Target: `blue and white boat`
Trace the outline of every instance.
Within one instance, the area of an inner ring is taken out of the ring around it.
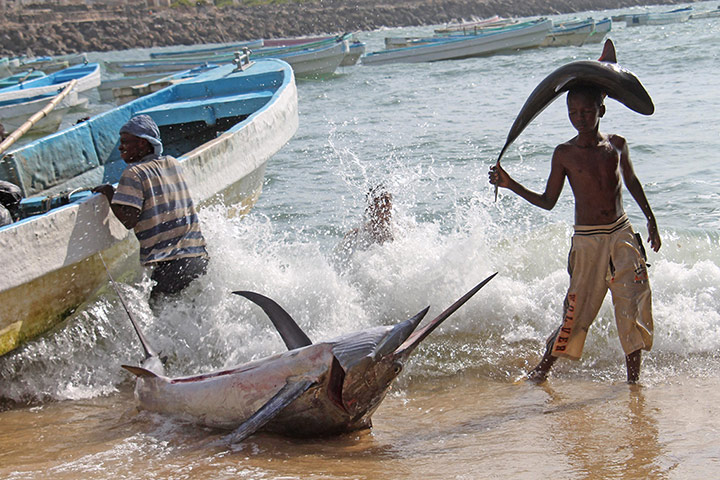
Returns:
[[[33,126],[33,132],[53,132],[58,128],[66,111],[72,108],[79,108],[87,103],[87,94],[93,89],[100,85],[101,79],[100,66],[96,63],[90,63],[75,66],[44,76],[0,89],[0,121],[8,132],[17,129],[31,116],[40,110],[56,95],[74,80],[76,81],[73,91],[67,96],[54,108],[52,112]]]
[[[30,70],[26,71],[22,71],[18,73],[0,79],[0,88],[10,87],[26,81],[33,80],[42,77],[46,75],[43,71],[37,70]]]
[[[624,18],[627,26],[658,25],[663,25],[687,21],[694,10],[692,7],[685,7],[663,12],[649,12],[634,14],[627,14]]]
[[[291,67],[284,61],[269,59],[239,66],[229,64],[108,111],[81,123],[18,148],[0,158],[0,178],[18,185],[26,198],[21,202],[22,220],[0,228],[0,263],[4,271],[0,279],[0,356],[55,325],[88,298],[107,279],[99,254],[114,269],[137,249],[137,240],[119,222],[111,212],[105,197],[82,190],[104,183],[116,183],[125,166],[118,151],[120,127],[136,114],[149,114],[159,125],[166,153],[178,157],[194,199],[201,206],[222,194],[249,210],[261,193],[266,163],[294,134],[298,126],[297,88]]]

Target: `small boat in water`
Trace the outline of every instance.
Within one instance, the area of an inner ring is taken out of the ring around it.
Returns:
[[[476,35],[462,35],[424,38],[415,40],[410,46],[379,51],[370,53],[361,58],[361,64],[366,65],[381,65],[395,63],[415,63],[467,58],[515,51],[521,49],[538,47],[552,27],[552,20],[539,20]]]
[[[716,9],[712,10],[698,12],[690,14],[690,19],[696,19],[715,18],[720,17],[720,5],[718,5]]]
[[[341,67],[345,66],[349,66],[356,65],[361,57],[365,54],[366,50],[366,44],[363,42],[355,40],[349,44],[348,48],[348,52],[345,56],[340,64]]]
[[[69,128],[20,147],[0,158],[0,178],[19,186],[26,198],[19,204],[23,219],[0,228],[0,263],[3,267],[0,284],[0,356],[46,331],[67,316],[107,280],[100,253],[113,270],[137,249],[137,241],[110,211],[107,200],[101,195],[83,191],[102,183],[116,183],[125,167],[118,150],[120,126],[137,114],[149,114],[159,126],[166,153],[178,159],[196,203],[202,205],[221,193],[239,202],[247,211],[256,201],[262,188],[266,163],[294,134],[298,126],[297,90],[292,69],[283,61],[269,59],[239,66],[228,64],[108,111]]]
[[[46,116],[32,127],[32,131],[36,133],[48,133],[57,130],[65,113],[70,109],[83,107],[87,102],[87,93],[101,84],[100,66],[96,63],[89,63],[75,66],[47,75],[0,89],[0,121],[8,131],[17,129],[32,115],[40,110],[72,81],[76,82],[72,92],[68,95]]]
[[[602,43],[606,36],[612,29],[612,18],[607,17],[595,22],[595,26],[593,31],[587,39],[585,43]]]
[[[595,21],[592,17],[582,20],[574,20],[555,24],[551,30],[540,45],[541,47],[554,46],[581,46],[586,42],[595,29]]]
[[[648,12],[636,14],[626,14],[624,18],[627,26],[658,25],[663,25],[687,21],[693,12],[693,7],[686,7],[664,12]]]
[[[99,64],[95,63],[90,63],[70,67],[63,70],[28,81],[0,89],[0,101],[11,100],[25,98],[30,98],[45,94],[54,93],[63,88],[73,80],[77,80],[75,90],[80,93],[93,89],[100,85],[101,77]]]

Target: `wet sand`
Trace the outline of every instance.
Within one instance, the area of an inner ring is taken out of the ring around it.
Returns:
[[[554,378],[542,386],[492,381],[465,375],[412,384],[407,389],[390,394],[374,416],[374,430],[320,439],[294,439],[258,433],[238,446],[228,447],[221,432],[134,410],[130,391],[94,400],[61,403],[0,412],[0,477],[9,479],[52,478],[58,479],[143,478],[265,478],[302,479],[511,478],[659,479],[712,478],[720,465],[720,397],[720,381],[716,378],[670,378],[641,386],[629,386],[621,382],[594,382],[580,379]]]

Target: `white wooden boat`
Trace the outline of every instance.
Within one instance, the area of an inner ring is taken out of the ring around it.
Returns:
[[[344,35],[308,44],[300,44],[283,47],[250,50],[251,59],[274,58],[282,59],[291,65],[296,76],[312,76],[328,74],[335,71],[349,51],[349,40],[353,34]],[[182,71],[208,63],[222,64],[234,61],[236,53],[232,53],[176,58],[178,59],[156,59],[152,61],[126,62],[107,62],[106,66],[108,70],[122,73],[126,75],[144,75],[156,73],[166,73]]]
[[[585,43],[599,43],[603,42],[608,33],[612,30],[612,19],[608,17],[597,21],[596,20],[594,30],[587,39]]]
[[[472,29],[464,30],[451,31],[443,33],[436,33],[430,37],[423,36],[385,37],[384,41],[386,49],[402,48],[426,44],[433,43],[446,39],[457,38],[465,38],[469,36],[475,36],[488,33],[492,33],[519,28],[535,24],[537,21],[532,21],[520,22],[513,20],[511,24],[503,25],[491,25],[483,27],[476,27]]]
[[[79,109],[84,107],[88,100],[86,95],[100,84],[100,66],[96,63],[73,66],[54,73],[15,85],[0,89],[0,121],[8,131],[16,129],[24,123],[28,118],[48,104],[50,100],[67,86],[73,80],[77,81],[72,92],[55,107],[52,112],[34,125],[30,131],[37,133],[47,133],[54,132],[59,126],[65,113],[71,109]]]
[[[692,7],[686,7],[664,12],[648,12],[636,14],[626,14],[625,17],[626,26],[659,25],[663,25],[687,21],[693,12]]]
[[[409,63],[428,62],[488,55],[515,51],[520,49],[538,47],[552,27],[552,22],[548,20],[541,20],[528,25],[515,28],[510,27],[493,32],[477,35],[463,35],[455,37],[441,37],[433,39],[427,39],[427,43],[423,43],[418,45],[375,52],[370,53],[361,58],[361,64],[366,65],[380,65],[394,63]]]
[[[103,113],[77,125],[18,148],[0,159],[0,178],[19,185],[26,197],[21,205],[26,218],[0,229],[0,306],[0,356],[54,326],[76,308],[107,280],[99,254],[115,269],[137,250],[135,236],[123,227],[109,209],[108,202],[102,195],[71,191],[116,182],[125,165],[118,153],[119,128],[134,115],[149,114],[159,125],[166,153],[178,157],[194,199],[201,205],[221,193],[249,209],[256,201],[261,191],[266,163],[292,136],[298,127],[297,91],[292,70],[285,62],[270,59],[257,61],[239,71],[232,63]],[[62,205],[46,211],[44,207]]]
[[[555,24],[551,30],[542,42],[540,47],[557,46],[580,46],[584,44],[595,29],[595,22],[593,18],[589,18],[582,20],[577,20]]]

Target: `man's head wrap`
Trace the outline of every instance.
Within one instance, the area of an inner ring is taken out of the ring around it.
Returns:
[[[154,153],[159,156],[163,151],[163,146],[160,137],[160,132],[158,126],[150,116],[146,115],[139,115],[132,118],[120,129],[120,133],[127,133],[146,140],[154,147]]]

